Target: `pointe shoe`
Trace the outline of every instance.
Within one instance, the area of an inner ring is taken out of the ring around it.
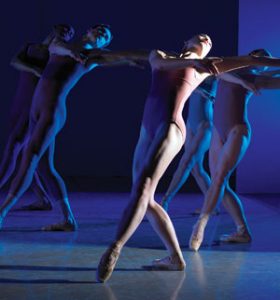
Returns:
[[[166,257],[161,259],[157,259],[153,260],[151,265],[147,266],[143,266],[141,267],[148,270],[169,271],[182,271],[186,268],[186,264],[184,260],[180,259],[172,259],[172,257],[168,256]]]
[[[243,231],[245,232],[236,232],[231,234],[227,234],[221,235],[219,239],[221,242],[230,243],[250,243],[252,240],[251,234],[247,231]]]
[[[189,242],[189,248],[194,251],[198,251],[203,241],[204,236],[204,232],[208,219],[208,217],[200,217],[196,223],[193,227],[192,235],[191,236]]]
[[[96,276],[96,280],[99,282],[104,282],[108,280],[111,276],[116,264],[120,254],[120,250],[115,248],[109,248],[103,255],[101,258],[101,259],[97,268]]]
[[[196,234],[196,233],[193,232],[189,241],[189,248],[194,251],[198,251],[201,245],[203,240],[203,236],[198,237]]]

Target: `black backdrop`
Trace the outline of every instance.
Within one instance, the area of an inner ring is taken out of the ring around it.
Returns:
[[[237,55],[238,27],[238,1],[210,1],[206,0],[198,1],[173,1],[169,3],[165,1],[92,1],[84,0],[78,1],[52,0],[46,1],[27,0],[5,2],[5,9],[1,9],[1,89],[0,148],[1,155],[7,138],[7,114],[10,102],[17,84],[17,72],[9,66],[10,59],[22,44],[27,41],[39,41],[48,33],[52,25],[58,23],[71,23],[75,28],[77,37],[84,32],[86,28],[97,23],[106,23],[111,25],[114,38],[111,45],[110,49],[149,49],[158,48],[179,51],[184,41],[193,35],[202,32],[210,35],[213,42],[213,49],[209,55]],[[72,91],[68,98],[68,119],[65,127],[57,138],[56,149],[56,164],[59,171],[65,176],[93,176],[110,177],[115,176],[130,177],[133,151],[137,140],[145,98],[149,89],[150,69],[142,70],[129,67],[97,68],[82,79]],[[168,173],[175,169],[173,165]]]

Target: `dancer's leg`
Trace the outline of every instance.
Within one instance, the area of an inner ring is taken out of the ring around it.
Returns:
[[[154,195],[158,182],[168,166],[183,145],[182,135],[176,124],[163,125],[159,130],[153,140],[142,141],[142,144],[148,151],[136,151],[135,154],[140,156],[134,159],[134,165],[137,166],[138,162],[142,161],[142,168],[138,170],[139,173],[134,174],[134,182],[131,194],[131,200],[124,212],[122,216],[115,240],[103,256],[98,267],[97,277],[99,281],[105,281],[110,277],[121,249],[137,228],[142,220],[149,205],[149,218],[152,224],[166,245],[171,257],[175,257],[181,262],[181,267],[185,267],[182,255],[172,223],[168,216],[160,206],[154,203]],[[148,148],[146,142],[150,144]]]
[[[9,179],[15,170],[18,156],[24,145],[24,140],[26,136],[28,128],[28,124],[19,121],[13,129],[9,135],[8,141],[5,147],[0,167],[0,187],[1,189],[4,185]]]
[[[66,187],[62,178],[59,174],[55,168],[54,163],[54,159],[55,141],[53,141],[46,152],[45,152],[40,161],[37,168],[37,171],[41,179],[46,187],[48,191],[59,204],[63,214],[63,221],[60,223],[51,225],[43,228],[43,230],[52,231],[72,231],[77,229],[77,225],[70,207]]]
[[[160,128],[150,145],[144,157],[140,154],[136,161],[142,161],[142,168],[136,176],[136,180],[133,186],[131,196],[131,200],[124,214],[117,233],[116,242],[123,246],[141,222],[146,212],[149,203],[153,200],[153,196],[157,186],[158,182],[168,166],[182,146],[182,136],[180,131],[175,124],[170,124],[167,126],[165,125]]]
[[[230,188],[229,184],[228,183],[225,189],[223,200],[223,204],[228,212],[231,216],[232,217],[237,229],[235,233],[229,234],[225,234],[220,237],[220,240],[224,242],[249,243],[252,239],[249,227],[247,222],[242,203],[237,194]]]
[[[187,128],[187,135],[185,143],[185,150],[178,167],[176,171],[173,176],[172,180],[167,191],[162,200],[162,206],[167,212],[168,206],[171,201],[180,188],[181,188],[188,178],[191,172],[193,173],[200,187],[205,194],[210,182],[210,180],[208,175],[205,171],[202,164],[205,153],[209,148],[210,141],[211,135],[211,126],[209,122],[203,121],[199,125],[196,133],[193,133],[190,127]],[[196,164],[198,164],[196,168],[192,171]]]
[[[48,147],[53,141],[57,133],[61,127],[61,123],[55,118],[50,118],[55,121],[51,123],[49,116],[42,116],[38,121],[34,127],[30,129],[30,137],[28,137],[28,141],[25,145],[23,150],[22,157],[19,168],[17,174],[13,180],[7,197],[3,203],[0,208],[0,228],[4,218],[12,207],[31,184],[35,170],[40,159]]]
[[[33,211],[42,211],[51,210],[52,208],[52,202],[50,197],[47,191],[47,188],[45,187],[38,174],[35,171],[33,180],[31,184],[31,187],[37,198],[33,203],[26,205],[25,205],[18,209],[20,210]]]
[[[238,124],[231,129],[228,135],[227,139],[222,148],[220,148],[218,160],[213,173],[211,172],[211,177],[212,181],[205,198],[200,217],[194,227],[190,242],[190,248],[197,251],[202,243],[205,227],[211,213],[216,206],[218,202],[223,196],[226,185],[231,174],[245,153],[250,140],[250,130],[247,125],[242,124]],[[218,149],[221,142],[219,135],[215,127],[213,130],[213,139],[210,145]],[[213,167],[211,162],[210,166]]]

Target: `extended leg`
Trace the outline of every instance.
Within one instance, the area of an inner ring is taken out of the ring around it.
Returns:
[[[250,140],[250,131],[246,125],[240,124],[232,128],[228,135],[227,140],[222,147],[220,147],[219,155],[214,170],[213,169],[212,163],[210,164],[212,181],[209,189],[206,195],[200,217],[194,227],[190,242],[190,248],[197,251],[202,243],[205,227],[211,213],[216,206],[219,200],[223,197],[225,188],[228,180],[231,174],[245,153]],[[219,149],[216,145],[221,143],[218,132],[214,128],[211,146],[213,145],[212,149]],[[210,154],[211,152],[211,147],[210,148]]]
[[[142,153],[134,159],[136,166],[138,160],[142,162],[142,167],[137,174],[134,174],[134,182],[131,194],[131,200],[124,212],[118,229],[115,241],[102,257],[98,267],[97,278],[100,281],[104,281],[109,278],[113,270],[120,252],[124,245],[134,232],[139,225],[148,209],[148,218],[164,242],[170,254],[171,259],[178,260],[177,267],[184,268],[184,262],[177,238],[171,221],[168,216],[160,206],[154,203],[154,193],[159,180],[172,160],[179,151],[182,146],[182,136],[180,131],[175,124],[170,124],[161,127],[157,133],[156,137],[151,141],[146,141],[151,145],[147,148],[147,152],[138,151],[135,153]],[[142,146],[146,146],[145,141]]]
[[[228,184],[227,185],[224,194],[223,202],[222,202],[228,212],[231,216],[232,217],[237,229],[235,233],[229,234],[225,234],[220,237],[220,241],[226,242],[247,243],[251,241],[251,234],[246,219],[243,206],[237,194],[232,190]]]
[[[25,205],[18,209],[18,210],[23,211],[21,210],[28,211],[45,211],[52,210],[52,202],[50,197],[47,192],[46,188],[42,182],[37,172],[36,173],[35,171],[33,180],[31,184],[31,187],[33,191],[36,195],[37,196],[37,200],[31,204]]]
[[[6,145],[0,167],[0,189],[7,182],[15,170],[18,156],[24,145],[24,140],[26,136],[28,127],[28,124],[20,122],[18,122],[15,127],[10,134]]]
[[[192,171],[196,164],[202,162],[204,157],[205,153],[209,148],[211,133],[211,127],[209,122],[203,121],[199,126],[196,133],[192,133],[192,130],[188,127],[187,133],[187,137],[185,143],[185,151],[181,159],[178,167],[176,171],[173,176],[172,180],[167,191],[162,200],[162,206],[167,212],[168,206],[171,201],[180,188],[181,188],[188,178],[191,172],[193,173],[204,194],[208,188],[210,181],[208,174],[205,171],[202,164],[196,167],[201,167],[199,168],[195,168],[193,172]]]
[[[55,142],[53,141],[49,148],[42,157],[39,163],[37,170],[38,173],[45,186],[46,186],[48,191],[59,204],[63,214],[63,221],[60,223],[51,225],[43,228],[43,230],[50,231],[73,231],[77,229],[77,225],[70,207],[66,187],[62,178],[59,174],[55,168],[54,163],[54,156]]]
[[[42,156],[48,147],[53,141],[57,133],[60,128],[60,123],[56,122],[51,124],[49,118],[42,116],[38,121],[30,133],[28,140],[24,147],[20,164],[17,174],[13,180],[7,197],[4,202],[0,208],[0,228],[4,217],[6,216],[8,212],[30,185],[32,181],[34,173],[37,167],[39,161]]]

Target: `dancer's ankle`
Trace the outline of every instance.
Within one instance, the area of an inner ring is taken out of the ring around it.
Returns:
[[[170,255],[170,259],[172,263],[175,263],[184,262],[184,259],[182,253],[175,252],[171,254]]]
[[[122,250],[123,246],[120,242],[113,242],[110,246],[109,248],[115,251],[120,252]]]
[[[241,234],[246,233],[250,233],[250,231],[247,225],[245,224],[241,224],[243,225],[237,225],[237,232]]]
[[[204,224],[206,225],[210,217],[210,214],[206,213],[202,213],[199,215],[198,222],[200,223],[204,225]]]

